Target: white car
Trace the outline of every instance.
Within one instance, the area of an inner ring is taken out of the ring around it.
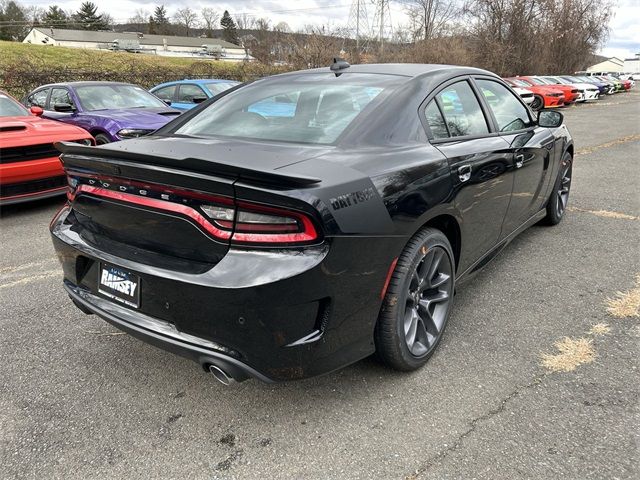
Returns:
[[[582,82],[570,76],[562,75],[564,76],[548,76],[538,77],[551,85],[556,84],[569,85],[579,90],[578,98],[575,102],[585,102],[589,100],[597,100],[599,96],[599,90],[595,85]]]
[[[534,100],[534,96],[533,92],[525,88],[517,87],[512,87],[512,88],[521,98],[527,105],[531,105],[531,104]]]

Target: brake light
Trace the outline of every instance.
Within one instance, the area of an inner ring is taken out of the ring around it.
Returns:
[[[187,217],[214,238],[238,244],[272,244],[285,245],[309,243],[318,240],[319,233],[310,217],[305,213],[284,208],[268,206],[242,201],[234,202],[232,198],[122,179],[111,178],[83,177],[76,174],[68,176],[68,198],[72,203],[78,195],[83,193],[174,213]],[[83,178],[82,183],[77,180]]]
[[[239,201],[235,209],[213,205],[204,205],[200,208],[212,221],[218,228],[229,231],[233,231],[231,238],[231,242],[249,244],[255,243],[268,244],[279,244],[302,243],[310,242],[318,239],[317,230],[308,216],[302,213],[279,208],[260,205]]]

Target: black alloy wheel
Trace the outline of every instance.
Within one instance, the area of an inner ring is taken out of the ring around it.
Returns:
[[[452,307],[455,278],[455,270],[452,251],[447,237],[438,230],[427,228],[417,233],[409,242],[399,258],[388,288],[376,328],[376,341],[377,355],[388,365],[396,369],[406,371],[414,370],[422,366],[434,352],[442,337]]]
[[[543,222],[549,225],[556,225],[561,221],[566,211],[568,203],[571,185],[572,173],[572,158],[569,153],[565,153],[561,162],[559,174],[546,207],[547,214]]]
[[[109,139],[106,135],[102,134],[98,134],[95,136],[96,144],[97,145],[102,145],[106,144],[111,143]]]
[[[534,99],[530,106],[531,109],[536,112],[540,110],[544,107],[544,101],[542,97],[538,95],[534,95]]]

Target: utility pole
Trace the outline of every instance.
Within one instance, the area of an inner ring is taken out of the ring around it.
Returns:
[[[390,10],[390,5],[389,7],[390,0],[373,0],[376,5],[376,11],[374,16],[373,29],[373,36],[376,37],[379,43],[379,50],[381,54],[384,52],[384,48],[385,38],[392,38],[392,28]]]
[[[347,35],[351,38],[355,37],[356,45],[356,50],[360,53],[366,51],[368,44],[368,38],[363,35],[369,35],[370,29],[366,5],[369,0],[352,0],[347,28]]]

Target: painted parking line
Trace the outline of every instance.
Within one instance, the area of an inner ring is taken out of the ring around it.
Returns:
[[[588,213],[599,217],[635,221],[640,220],[640,217],[631,215],[624,213],[612,211],[604,210],[591,210],[578,207],[568,207],[568,210],[572,212]]]
[[[0,289],[6,289],[18,286],[21,286],[54,277],[63,275],[60,269],[53,270],[45,271],[36,275],[33,275],[15,280],[7,282],[0,283]]]
[[[640,134],[634,134],[623,137],[601,144],[589,147],[586,147],[576,150],[575,155],[582,155],[589,154],[602,149],[607,148],[621,144],[640,140]]]

